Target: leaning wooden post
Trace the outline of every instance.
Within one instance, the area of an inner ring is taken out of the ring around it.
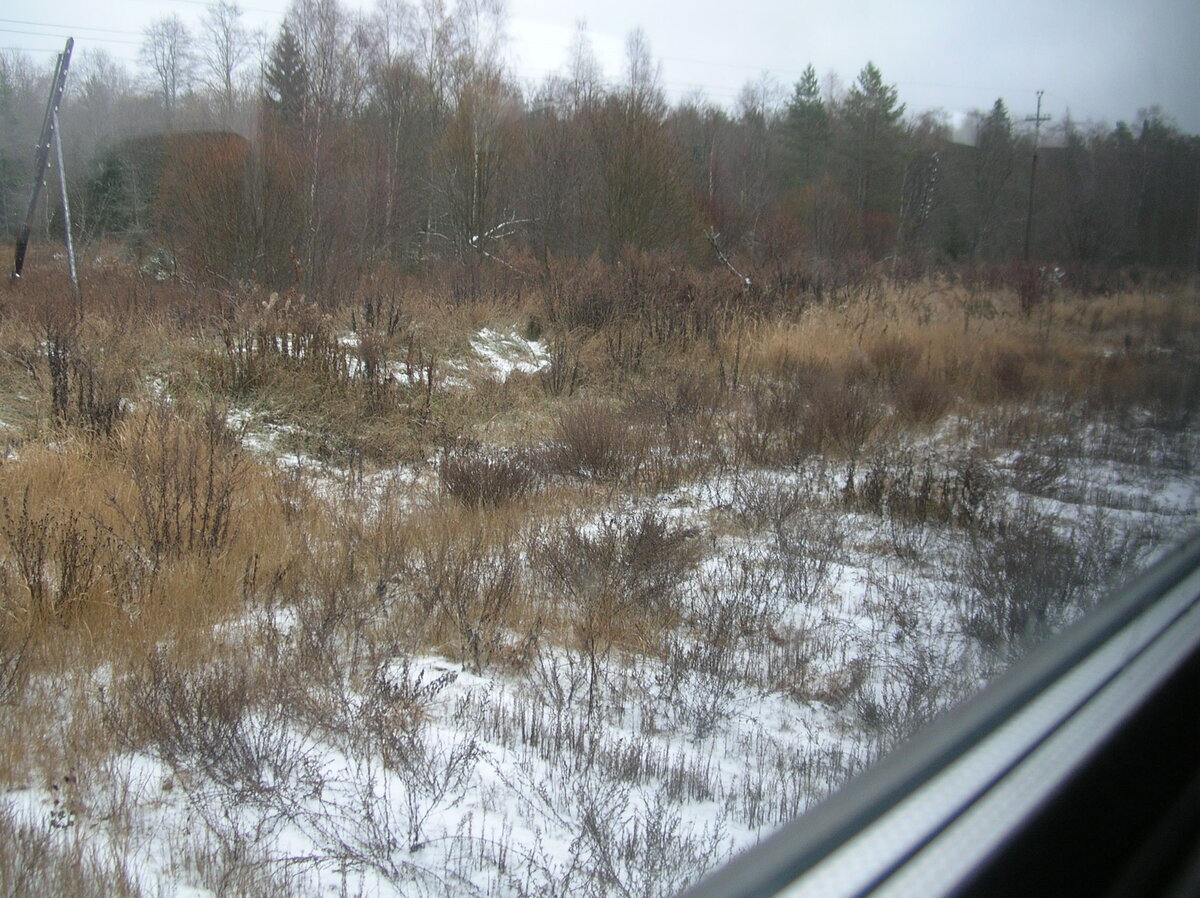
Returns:
[[[61,201],[63,210],[65,240],[70,278],[77,302],[81,302],[81,298],[75,258],[65,169],[63,161],[61,131],[58,122],[57,109],[54,113],[54,140],[56,151],[56,158],[59,177]]]
[[[62,99],[74,39],[68,38],[64,51],[58,57],[39,141],[36,149],[34,178],[26,218],[17,239],[14,268],[12,274],[12,280],[20,279],[39,195],[44,179],[57,119],[57,111]]]

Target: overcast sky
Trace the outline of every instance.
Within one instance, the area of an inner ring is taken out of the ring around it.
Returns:
[[[823,76],[833,71],[848,85],[867,61],[875,63],[912,112],[941,108],[954,119],[971,110],[988,108],[1002,96],[1015,120],[1034,113],[1037,89],[1045,90],[1044,111],[1060,123],[1067,114],[1079,121],[1113,122],[1135,119],[1139,109],[1156,103],[1187,132],[1200,134],[1200,0],[905,0],[739,0],[580,0],[508,0],[508,50],[513,70],[523,81],[534,83],[563,66],[578,23],[583,21],[608,78],[622,77],[625,36],[637,26],[645,31],[672,101],[698,90],[715,103],[732,106],[742,85],[766,75],[788,91],[808,62]],[[191,25],[199,20],[207,0],[0,0],[0,46],[27,49],[48,60],[71,34],[81,55],[98,46],[133,65],[144,28],[154,19],[175,12]],[[288,0],[244,0],[247,23],[274,33]],[[374,0],[349,0],[347,5],[368,10]]]

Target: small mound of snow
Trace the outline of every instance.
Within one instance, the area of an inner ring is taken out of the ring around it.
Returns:
[[[549,366],[551,362],[550,352],[543,343],[524,339],[514,332],[504,334],[484,327],[470,342],[472,348],[492,370],[498,380],[504,383],[515,370],[524,373],[535,373]]]

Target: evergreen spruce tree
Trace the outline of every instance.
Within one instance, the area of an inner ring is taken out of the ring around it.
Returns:
[[[815,68],[809,63],[796,84],[785,113],[784,130],[785,145],[788,156],[790,180],[793,185],[799,187],[812,183],[822,174],[827,162],[830,139],[832,133],[830,115],[820,95],[820,87]]]
[[[969,213],[974,219],[971,238],[973,255],[987,255],[1004,219],[1004,198],[1015,165],[1015,142],[1010,118],[1002,99],[997,99],[991,111],[981,122],[976,133],[972,205]]]
[[[267,100],[281,121],[287,124],[299,124],[306,105],[308,89],[308,76],[301,46],[290,28],[285,24],[272,49],[265,76],[267,88]]]
[[[899,102],[896,86],[886,85],[878,68],[868,62],[849,91],[842,108],[844,151],[843,156],[847,165],[847,190],[860,211],[895,211],[898,204],[903,134],[901,121],[906,106]]]

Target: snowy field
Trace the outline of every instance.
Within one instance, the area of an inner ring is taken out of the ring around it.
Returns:
[[[1197,432],[1157,430],[1134,421],[1085,425],[1067,421],[1035,438],[1000,438],[997,421],[949,418],[921,441],[830,463],[818,458],[784,468],[730,466],[656,492],[593,491],[586,506],[491,526],[466,543],[441,538],[435,510],[444,502],[436,461],[374,473],[347,492],[327,467],[275,449],[279,432],[238,411],[229,420],[248,451],[276,462],[371,527],[396,516],[430,519],[429,538],[362,583],[369,596],[342,604],[315,585],[308,601],[253,606],[214,631],[209,662],[185,668],[166,647],[120,685],[126,701],[107,703],[116,686],[109,668],[81,670],[69,685],[34,679],[26,686],[53,708],[56,694],[88,697],[115,743],[100,762],[4,794],[5,831],[33,853],[82,857],[116,892],[181,896],[232,895],[670,895],[812,805],[940,712],[973,693],[1044,633],[1060,627],[1195,526],[1200,503]],[[445,388],[469,389],[469,377],[535,373],[549,363],[545,345],[485,329],[470,343],[475,355],[444,366]],[[537,599],[516,630],[509,610],[518,586]],[[436,635],[413,609],[424,609],[444,622]]]

